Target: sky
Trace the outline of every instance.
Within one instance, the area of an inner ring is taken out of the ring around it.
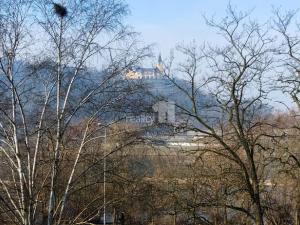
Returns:
[[[193,41],[199,44],[204,42],[214,43],[218,43],[218,36],[210,29],[206,25],[203,16],[219,19],[225,16],[227,7],[229,3],[238,11],[247,11],[252,10],[251,17],[263,23],[268,21],[272,15],[272,10],[280,8],[282,11],[293,10],[300,8],[300,2],[295,0],[230,0],[177,0],[127,0],[131,12],[127,20],[128,24],[141,34],[141,40],[146,44],[154,44],[154,52],[157,56],[160,52],[163,58],[167,58],[170,54],[170,50],[178,44],[187,44]],[[270,94],[273,101],[272,105],[282,111],[286,108],[280,104],[277,104],[276,101],[284,101],[288,106],[292,105],[290,98],[278,92]]]
[[[225,15],[229,0],[141,0],[127,0],[131,13],[127,21],[129,25],[133,26],[135,30],[141,33],[142,40],[147,44],[154,43],[156,52],[160,52],[164,55],[169,53],[170,49],[181,43],[188,43],[195,40],[195,41],[200,43],[204,41],[212,41],[217,37],[206,25],[203,16],[221,18]],[[241,0],[231,0],[231,5],[240,11],[253,10],[252,17],[261,21],[267,21],[270,17],[272,13],[272,7],[279,8],[286,10],[300,8],[300,2],[295,0]]]

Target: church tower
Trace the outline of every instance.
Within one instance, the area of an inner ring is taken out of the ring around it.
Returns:
[[[164,71],[164,68],[162,58],[160,53],[158,57],[158,62],[156,66],[156,70],[157,69],[159,74],[162,76]]]

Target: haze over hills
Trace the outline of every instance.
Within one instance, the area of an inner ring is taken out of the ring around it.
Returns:
[[[70,95],[70,104],[76,102],[81,102],[80,93],[84,92],[88,93],[90,90],[97,89],[98,95],[90,99],[88,106],[84,111],[78,112],[72,121],[77,122],[90,113],[90,109],[94,109],[100,106],[104,107],[99,119],[107,122],[123,120],[127,122],[142,123],[151,123],[158,122],[158,112],[154,110],[154,105],[160,102],[169,102],[162,106],[163,113],[171,113],[166,117],[175,118],[168,122],[176,126],[182,124],[191,123],[195,126],[199,126],[196,121],[184,115],[183,109],[187,109],[191,110],[193,106],[191,101],[186,93],[190,93],[191,89],[191,85],[188,81],[178,78],[166,76],[163,72],[163,63],[159,55],[157,65],[152,68],[137,67],[123,73],[117,74],[103,86],[98,84],[107,79],[107,71],[100,71],[89,68],[85,68],[80,72],[79,77],[74,84],[74,88]],[[27,96],[28,103],[25,109],[34,113],[38,113],[35,109],[36,101],[39,101],[38,97],[38,93],[43,91],[44,86],[43,82],[53,79],[51,72],[55,64],[47,62],[41,62],[35,65],[25,62],[20,62],[16,64],[17,76],[14,78],[23,85],[25,91],[32,88],[36,91],[31,94],[37,93],[37,95],[33,96]],[[220,119],[220,113],[216,108],[217,103],[212,95],[203,92],[199,90],[196,97],[196,105],[201,115],[205,118],[208,123],[213,124]],[[68,81],[68,75],[75,69],[66,67],[63,72],[65,81]],[[72,112],[77,109],[70,108],[66,116],[72,115]],[[107,100],[111,102],[110,106],[106,108]],[[270,108],[265,108],[265,113],[270,112]],[[122,101],[119,101],[120,96],[122,96]],[[186,90],[185,93],[180,89]],[[167,119],[165,117],[161,122]],[[55,110],[53,105],[53,111]]]

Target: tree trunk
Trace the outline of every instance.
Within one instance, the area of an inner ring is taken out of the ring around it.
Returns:
[[[255,206],[256,210],[255,208],[256,214],[256,225],[264,225],[263,212],[261,205],[260,200],[259,194],[256,194],[255,201]]]
[[[298,195],[296,201],[298,202],[296,202],[295,217],[295,225],[300,225],[300,188],[298,184]]]

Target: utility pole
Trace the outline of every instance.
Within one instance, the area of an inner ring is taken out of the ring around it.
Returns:
[[[107,134],[106,125],[104,128],[104,150],[103,148],[104,153],[102,154],[104,154],[103,163],[103,193],[104,197],[103,204],[103,224],[106,225],[106,152],[107,138]]]

